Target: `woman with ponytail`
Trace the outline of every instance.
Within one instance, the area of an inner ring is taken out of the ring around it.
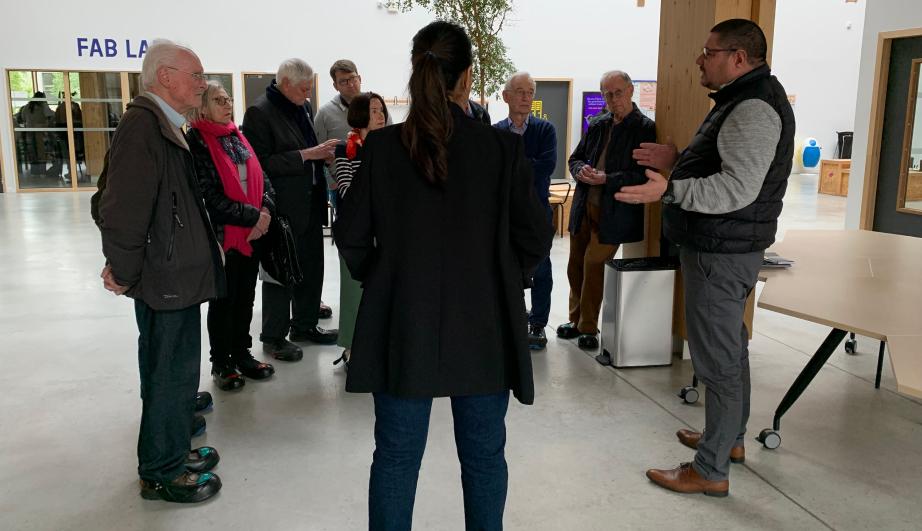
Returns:
[[[422,28],[413,39],[409,88],[411,102],[407,122],[370,132],[364,142],[362,164],[352,183],[335,225],[338,247],[354,279],[362,282],[364,290],[358,313],[346,386],[348,392],[373,393],[376,419],[369,497],[369,521],[371,530],[410,530],[419,469],[426,442],[432,398],[451,397],[455,436],[461,466],[466,528],[492,530],[501,528],[508,480],[505,458],[505,418],[510,390],[524,405],[534,402],[531,360],[526,341],[527,325],[522,291],[540,260],[549,252],[553,230],[533,189],[530,165],[524,158],[521,138],[470,119],[465,113],[471,85],[472,50],[469,38],[461,27],[441,20]]]

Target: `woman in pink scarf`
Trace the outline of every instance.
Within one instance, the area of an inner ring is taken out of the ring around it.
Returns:
[[[219,388],[228,391],[243,387],[246,379],[262,380],[270,377],[275,373],[272,365],[255,360],[249,350],[252,344],[250,331],[259,261],[255,256],[251,242],[266,233],[271,217],[274,193],[250,145],[233,122],[233,102],[219,82],[209,81],[202,97],[202,105],[193,120],[186,136],[194,160],[196,172],[211,222],[224,251],[227,284],[226,297],[209,302],[207,319],[213,379]]]

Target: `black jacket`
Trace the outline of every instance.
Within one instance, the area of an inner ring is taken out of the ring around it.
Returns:
[[[186,139],[193,157],[196,173],[213,228],[219,242],[223,245],[224,239],[224,225],[231,225],[245,227],[254,227],[259,220],[260,210],[247,203],[235,201],[229,198],[224,191],[223,183],[214,163],[211,154],[200,133],[197,129],[191,128],[186,132]],[[263,204],[273,215],[275,210],[274,199],[274,191],[271,184],[263,171],[264,190],[263,195]],[[248,179],[255,176],[247,176]]]
[[[126,295],[142,300],[155,310],[172,310],[183,309],[224,294],[224,273],[219,247],[209,222],[189,150],[182,136],[175,131],[156,103],[142,94],[130,103],[116,130],[108,155],[106,184],[99,196],[98,210],[103,252],[118,283],[130,287]]]
[[[613,195],[624,186],[647,183],[644,170],[633,158],[632,153],[643,142],[656,142],[655,123],[642,114],[634,104],[633,110],[619,123],[615,125],[606,154],[605,167],[607,178],[600,204],[599,242],[606,244],[617,244],[640,241],[644,239],[644,205],[626,203],[614,200]],[[613,122],[611,112],[606,112],[592,120],[587,132],[569,158],[568,163],[571,174],[575,176],[587,162],[596,168],[598,158],[612,129]],[[578,232],[585,217],[586,207],[590,185],[577,180],[569,222],[569,230],[572,235]]]
[[[323,161],[302,161],[299,150],[316,146],[316,141],[311,145],[306,141],[295,120],[268,99],[266,95],[262,95],[246,110],[241,128],[257,155],[263,170],[267,175],[275,192],[275,203],[279,213],[288,218],[295,233],[302,233],[307,230],[310,218],[311,198],[314,187],[313,183],[315,175],[323,175]],[[309,105],[305,104],[305,112]],[[321,180],[324,188],[326,183]]]
[[[774,242],[778,218],[782,209],[782,203],[793,162],[795,118],[784,88],[771,73],[767,64],[753,70],[710,96],[716,103],[678,160],[669,179],[704,178],[720,171],[722,162],[717,147],[717,138],[723,122],[737,104],[748,99],[761,99],[770,105],[779,115],[783,127],[777,145],[764,147],[773,152],[774,156],[759,194],[754,202],[734,212],[719,214],[706,214],[684,211],[676,204],[665,204],[663,211],[663,234],[671,241],[680,245],[688,245],[703,252],[742,253],[764,250]]]
[[[455,396],[494,393],[511,388],[521,403],[532,403],[534,398],[531,359],[526,340],[527,325],[523,296],[524,279],[549,252],[553,230],[533,188],[530,164],[525,160],[521,138],[469,119],[457,105],[451,105],[455,127],[449,145],[448,182],[435,186],[421,177],[401,141],[401,124],[369,133],[362,152],[363,160],[334,226],[337,243],[352,276],[363,283],[364,291],[358,313],[346,390],[352,392],[387,392],[403,397]]]

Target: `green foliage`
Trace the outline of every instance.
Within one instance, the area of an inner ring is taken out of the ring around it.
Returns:
[[[465,29],[472,41],[474,58],[473,67],[473,92],[479,95],[481,104],[485,103],[486,98],[499,92],[510,75],[515,72],[514,66],[507,56],[507,49],[499,35],[513,7],[512,0],[393,0],[405,12],[416,6],[424,8],[434,13],[437,18],[456,23]]]

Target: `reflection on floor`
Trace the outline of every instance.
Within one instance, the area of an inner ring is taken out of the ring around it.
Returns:
[[[223,458],[217,470],[225,483],[221,495],[200,507],[185,508],[139,499],[135,478],[135,448],[140,407],[136,361],[136,331],[130,302],[103,291],[98,275],[102,266],[98,235],[89,217],[89,194],[0,194],[0,335],[3,339],[0,422],[0,529],[212,529],[365,529],[368,468],[373,447],[371,397],[343,392],[344,373],[331,365],[341,352],[335,347],[306,346],[303,362],[277,365],[277,375],[269,382],[249,382],[239,394],[221,393],[204,377],[201,387],[214,393],[217,405],[207,417],[208,433],[194,443],[217,446]],[[922,469],[922,403],[895,393],[889,366],[885,366],[883,389],[873,389],[877,343],[860,337],[857,355],[836,354],[784,420],[782,447],[772,452],[749,440],[746,465],[733,465],[729,499],[677,495],[652,486],[643,475],[645,468],[672,466],[693,456],[674,439],[676,428],[703,426],[703,404],[684,405],[674,394],[692,378],[690,362],[677,360],[671,367],[621,370],[602,367],[572,342],[551,338],[547,350],[533,354],[538,401],[531,407],[512,403],[508,418],[509,494],[505,527],[516,530],[691,529],[917,529],[922,518],[917,471]],[[751,435],[769,425],[775,405],[826,334],[826,328],[758,310],[751,350],[753,393]],[[416,502],[415,529],[462,529],[462,500],[447,400],[436,401]],[[816,176],[793,176],[780,229],[841,228],[846,198],[816,194]],[[566,319],[568,239],[557,237],[552,254],[556,279],[550,332]],[[338,315],[338,264],[334,248],[327,246],[324,298]],[[251,331],[257,334],[261,317],[258,301]],[[207,351],[201,367],[208,373]]]

